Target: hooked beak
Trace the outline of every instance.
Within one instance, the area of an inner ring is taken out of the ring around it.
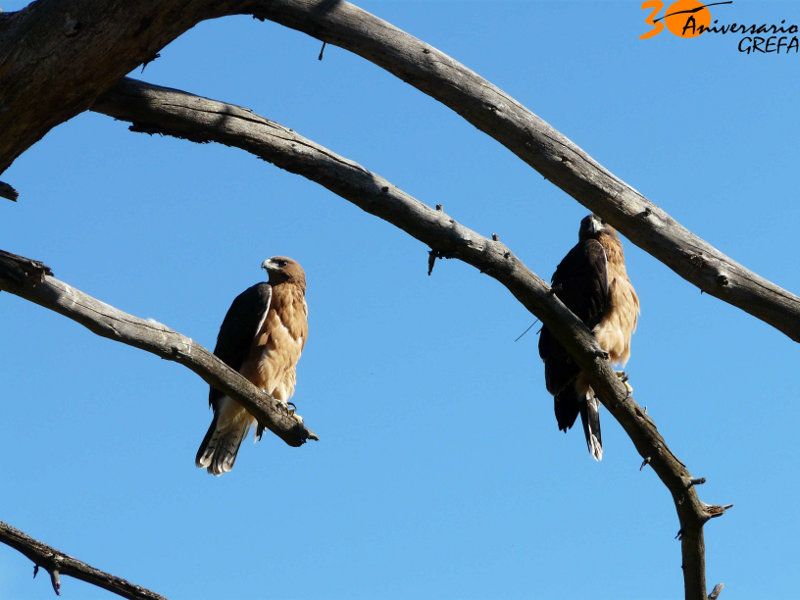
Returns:
[[[589,221],[589,225],[588,229],[590,233],[595,234],[599,233],[603,228],[603,224],[600,218],[594,215],[591,215]]]

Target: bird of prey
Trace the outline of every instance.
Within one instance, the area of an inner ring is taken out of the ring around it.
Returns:
[[[235,298],[220,327],[214,354],[257,386],[279,401],[287,404],[294,392],[296,380],[296,367],[308,335],[305,273],[296,261],[286,257],[277,256],[265,260],[261,266],[269,273],[268,281],[253,285]],[[212,386],[209,392],[209,402],[214,412],[213,420],[196,456],[196,465],[215,475],[219,475],[232,469],[241,443],[255,419],[239,404]]]
[[[592,330],[600,346],[607,354],[612,363],[624,366],[630,356],[631,337],[636,327],[639,311],[639,300],[626,272],[623,248],[615,229],[592,213],[581,221],[578,242],[561,261],[552,278],[552,289],[561,301]],[[539,343],[539,353],[544,362],[546,388],[554,397],[555,412],[559,428],[565,432],[572,426],[580,413],[589,451],[598,462],[603,457],[599,416],[599,403],[590,385],[570,355],[556,340],[546,327],[542,327]]]

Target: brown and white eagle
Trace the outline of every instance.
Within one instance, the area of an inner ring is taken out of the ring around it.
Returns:
[[[279,401],[286,403],[293,396],[296,380],[296,367],[308,335],[305,273],[300,265],[290,258],[276,256],[264,261],[261,266],[268,271],[269,281],[253,285],[235,298],[221,325],[214,354],[257,386]],[[219,475],[232,469],[241,443],[255,419],[239,404],[212,386],[209,392],[209,402],[214,412],[213,420],[196,456],[196,465],[215,475]]]
[[[639,311],[639,300],[626,272],[623,248],[615,229],[592,213],[581,221],[578,242],[559,264],[552,278],[552,289],[561,301],[592,330],[601,348],[608,353],[610,362],[623,366],[629,358],[631,337],[636,327]],[[539,343],[539,353],[544,362],[546,388],[554,397],[555,412],[559,428],[565,432],[571,428],[580,413],[589,450],[596,460],[602,460],[602,448],[599,415],[599,403],[591,387],[570,355],[556,340],[546,327],[542,327]]]

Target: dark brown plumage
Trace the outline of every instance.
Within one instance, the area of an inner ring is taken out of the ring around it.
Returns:
[[[552,288],[561,301],[592,330],[601,348],[607,352],[612,363],[623,365],[629,360],[631,337],[636,327],[639,311],[639,300],[626,272],[623,248],[615,229],[595,215],[589,215],[581,221],[578,242],[559,264],[552,278]],[[567,432],[580,413],[589,450],[597,461],[602,458],[602,445],[599,417],[599,403],[592,389],[569,354],[555,339],[547,328],[543,326],[539,342],[539,353],[544,362],[546,387],[554,397],[554,407],[559,429]]]

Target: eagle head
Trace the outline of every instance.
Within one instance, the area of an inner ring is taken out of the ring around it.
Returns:
[[[616,230],[609,224],[604,222],[602,218],[594,214],[591,214],[582,219],[579,232],[579,240],[584,240],[592,238],[597,239],[600,234],[603,233],[610,235],[616,238],[617,236]]]
[[[292,282],[305,288],[305,275],[301,266],[294,260],[290,258],[282,256],[276,256],[265,260],[261,265],[261,268],[265,269],[269,276],[269,283],[274,285],[286,282]]]

